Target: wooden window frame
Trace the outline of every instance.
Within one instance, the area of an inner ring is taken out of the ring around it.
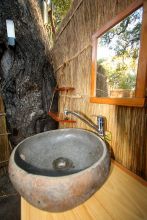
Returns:
[[[147,75],[147,0],[136,0],[129,6],[123,11],[101,28],[96,31],[92,37],[92,61],[91,82],[91,93],[90,102],[94,103],[105,104],[121,105],[126,106],[131,106],[142,107],[146,105],[146,101],[147,101],[146,97]],[[96,97],[96,76],[97,58],[96,60],[97,54],[97,39],[108,30],[118,23],[126,17],[130,15],[134,11],[141,7],[142,5],[143,7],[143,11],[142,24],[141,31],[140,48],[138,66],[136,82],[135,97],[131,98],[122,98]]]

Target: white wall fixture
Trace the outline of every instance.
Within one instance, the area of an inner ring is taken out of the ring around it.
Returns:
[[[6,21],[7,33],[8,41],[8,45],[13,46],[15,46],[15,29],[13,20],[7,19]]]
[[[51,4],[51,0],[48,0],[47,3],[49,6]]]
[[[42,7],[43,5],[43,20],[44,24],[48,24],[48,2],[44,0],[43,0],[42,5],[43,3]]]

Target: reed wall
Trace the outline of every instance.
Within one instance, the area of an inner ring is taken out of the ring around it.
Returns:
[[[74,0],[72,7],[62,24],[59,32],[56,37],[56,40],[52,52],[54,67],[58,85],[59,87],[66,86],[71,86],[75,88],[75,91],[63,92],[59,94],[59,112],[63,112],[65,108],[71,110],[82,112],[96,123],[96,115],[104,115],[107,119],[107,130],[112,133],[112,139],[110,143],[113,152],[112,154],[116,161],[143,178],[147,180],[147,111],[145,108],[127,107],[102,104],[94,104],[89,102],[90,92],[91,74],[92,52],[92,35],[96,30],[104,25],[108,21],[115,16],[133,2],[133,0]],[[60,127],[75,127],[89,129],[91,129],[76,118],[77,124],[60,124]]]

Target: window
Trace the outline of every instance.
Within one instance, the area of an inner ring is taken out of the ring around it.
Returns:
[[[141,107],[145,105],[146,90],[147,72],[147,6],[147,2],[138,0],[132,4],[124,11],[119,14],[113,19],[95,33],[92,38],[93,47],[92,52],[92,76],[91,91],[91,95],[90,102],[112,104],[128,106],[139,106]]]

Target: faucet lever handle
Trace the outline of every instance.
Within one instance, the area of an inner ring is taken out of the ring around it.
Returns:
[[[106,120],[104,116],[100,115],[98,115],[97,118],[97,122],[99,134],[103,136],[105,135],[105,120]]]

